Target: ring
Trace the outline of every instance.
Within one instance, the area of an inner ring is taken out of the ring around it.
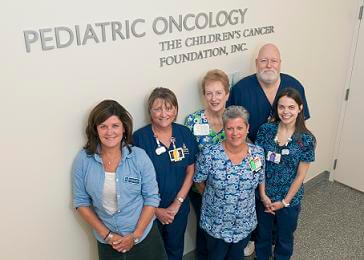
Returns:
[[[128,251],[125,249],[121,251],[123,252],[121,253],[126,253]]]

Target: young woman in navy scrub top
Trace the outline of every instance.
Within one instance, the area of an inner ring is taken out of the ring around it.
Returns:
[[[265,185],[260,187],[259,192],[261,201],[257,204],[258,228],[256,242],[256,256],[258,260],[263,259],[269,259],[272,253],[272,231],[273,221],[276,221],[276,242],[274,250],[274,259],[290,259],[293,252],[293,234],[297,227],[297,223],[301,205],[301,200],[303,196],[303,182],[308,170],[310,163],[314,161],[316,140],[312,133],[306,128],[304,118],[303,101],[298,91],[292,88],[287,88],[278,93],[274,107],[273,122],[262,125],[259,130],[257,135],[256,144],[264,148],[266,159],[266,174]]]

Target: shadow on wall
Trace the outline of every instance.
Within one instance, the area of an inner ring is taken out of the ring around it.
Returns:
[[[89,257],[86,259],[91,260],[98,260],[97,244],[96,239],[93,233],[91,228],[82,218],[77,211],[73,206],[72,199],[72,189],[70,189],[71,193],[71,200],[69,205],[69,209],[71,210],[78,225],[82,229],[85,236],[88,240],[89,250],[88,248],[89,253]],[[72,187],[72,169],[70,169],[70,187]],[[74,259],[78,259],[78,258],[77,254]],[[74,238],[69,238],[72,239]]]
[[[97,243],[94,235],[92,232],[92,230],[88,224],[87,224],[73,207],[71,202],[71,206],[70,207],[73,212],[73,214],[75,217],[76,221],[79,225],[83,231],[84,235],[86,236],[88,240],[89,250],[89,257],[86,259],[93,260],[98,260]],[[75,258],[76,259],[77,259],[76,255]]]
[[[74,210],[75,219],[76,219],[81,228],[84,232],[84,233],[87,237],[89,246],[89,260],[96,260],[98,259],[97,244],[96,240],[89,225],[86,223],[85,222],[77,212],[78,211]]]

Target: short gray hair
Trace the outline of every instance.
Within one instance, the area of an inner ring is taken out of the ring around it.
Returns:
[[[249,112],[242,106],[229,106],[224,112],[222,117],[223,121],[224,128],[227,122],[227,121],[231,119],[242,118],[246,124],[247,126],[249,123]]]

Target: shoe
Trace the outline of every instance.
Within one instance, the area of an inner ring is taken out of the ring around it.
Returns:
[[[249,241],[247,245],[244,249],[244,255],[245,257],[250,256],[254,253],[255,248],[255,244],[254,241]]]

